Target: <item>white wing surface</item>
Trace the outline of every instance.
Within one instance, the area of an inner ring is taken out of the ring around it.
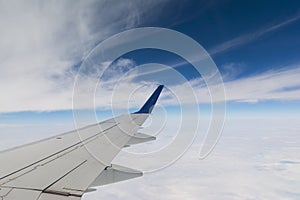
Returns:
[[[162,85],[157,88],[144,105],[139,111],[131,114],[127,114],[76,130],[69,132],[47,139],[27,145],[1,152],[0,153],[0,200],[79,200],[85,192],[94,191],[93,187],[112,183],[142,176],[142,172],[124,167],[110,164],[123,147],[156,139],[154,137],[139,133],[138,130],[145,121],[151,112],[162,90]]]

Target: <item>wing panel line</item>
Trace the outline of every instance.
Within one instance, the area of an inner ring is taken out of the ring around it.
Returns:
[[[86,160],[85,160],[79,164],[68,172],[52,183],[43,190],[43,193],[51,193],[56,192],[57,194],[57,191],[48,190],[50,187],[54,185],[69,174],[74,171],[88,161]]]
[[[0,178],[0,180],[1,180],[8,177],[25,169],[45,160],[65,151],[80,144],[85,141],[97,136],[102,133],[103,133],[108,130],[111,129],[116,126],[120,124],[118,123],[110,127],[85,139],[68,147],[57,152],[48,156],[33,163],[22,168],[11,173]]]

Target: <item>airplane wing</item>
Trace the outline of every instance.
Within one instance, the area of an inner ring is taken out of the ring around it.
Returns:
[[[120,151],[124,147],[135,144],[149,141],[155,139],[154,137],[139,133],[138,130],[150,114],[164,86],[160,85],[154,92],[139,111],[131,114],[127,114],[76,130],[69,132],[44,140],[8,150],[0,152],[0,200],[79,200],[85,192],[95,191],[94,187],[142,176],[142,172],[124,167],[112,164],[111,163],[114,158]]]

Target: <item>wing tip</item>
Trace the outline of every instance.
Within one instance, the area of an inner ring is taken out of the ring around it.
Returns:
[[[138,111],[133,114],[150,114],[152,111],[162,90],[164,86],[165,85],[159,85],[157,88],[148,99],[139,111]]]

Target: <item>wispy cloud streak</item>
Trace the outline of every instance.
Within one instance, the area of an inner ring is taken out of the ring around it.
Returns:
[[[283,69],[270,71],[260,74],[252,76],[245,78],[238,79],[225,83],[225,87],[227,92],[227,96],[228,100],[236,101],[251,102],[256,102],[266,100],[300,100],[300,79],[298,78],[300,75],[300,66],[294,66]]]
[[[72,89],[76,72],[74,68],[91,49],[97,43],[116,33],[139,26],[141,14],[145,19],[147,15],[147,10],[156,7],[166,2],[165,0],[159,1],[131,1],[115,3],[108,1],[86,0],[88,1],[40,1],[0,1],[0,24],[1,28],[0,51],[0,90],[2,93],[0,100],[0,112],[24,111],[29,110],[52,110],[71,109]],[[155,17],[155,11],[151,12]]]
[[[300,81],[298,78],[300,75],[300,67],[296,65],[294,66],[288,66],[279,70],[274,70],[246,77],[228,81],[224,83],[226,91],[226,101],[256,103],[262,101],[274,100],[279,101],[285,101],[300,100]],[[110,108],[112,101],[114,102],[113,107],[115,109],[126,109],[129,104],[133,107],[138,107],[144,102],[145,98],[156,86],[151,82],[144,82],[144,86],[139,82],[135,81],[136,78],[142,75],[147,80],[158,80],[157,77],[161,77],[161,70],[151,70],[144,72],[138,73],[138,71],[134,71],[125,76],[119,69],[114,72],[116,78],[113,82],[110,78],[108,81],[103,80],[97,89],[95,97],[96,107],[99,108]],[[197,78],[192,80],[178,79],[177,82],[167,85],[168,89],[164,91],[160,100],[160,104],[165,106],[174,105],[191,105],[211,102],[210,92],[206,86],[204,80],[201,78]],[[212,91],[219,93],[219,85],[216,84],[211,86]],[[164,79],[174,78],[174,73],[170,70],[170,77],[164,75]],[[82,91],[83,93],[87,85],[83,85]],[[214,101],[224,101],[224,99],[217,99]],[[85,107],[89,105],[82,104],[81,106]],[[214,94],[218,97],[223,95]],[[88,102],[83,100],[80,102]]]
[[[212,55],[220,53],[240,46],[251,42],[260,38],[267,34],[275,31],[296,21],[300,19],[300,13],[298,13],[292,17],[278,23],[270,25],[268,25],[253,32],[248,33],[237,37],[222,43],[210,49],[209,52]]]

